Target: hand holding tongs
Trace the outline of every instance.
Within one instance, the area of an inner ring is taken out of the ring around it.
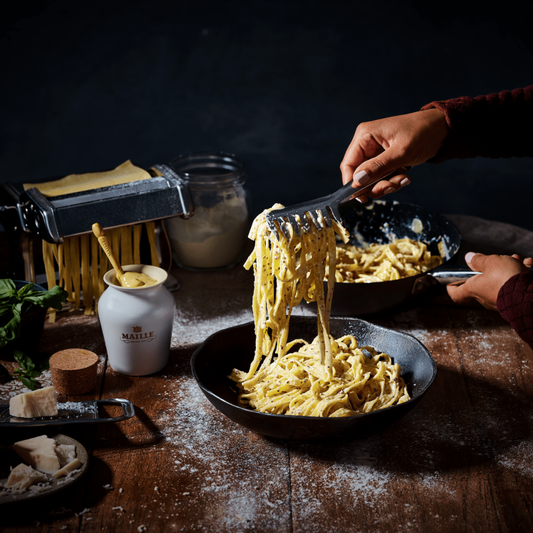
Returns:
[[[402,167],[386,175],[373,179],[362,187],[353,188],[353,180],[346,184],[336,192],[320,198],[269,212],[266,215],[266,220],[271,232],[277,235],[277,231],[282,231],[287,238],[291,238],[287,229],[287,224],[291,224],[296,233],[301,234],[301,231],[309,231],[311,223],[320,230],[324,227],[324,223],[330,226],[332,217],[338,223],[342,223],[339,211],[339,205],[349,200],[362,195],[377,182],[407,171],[412,167]]]

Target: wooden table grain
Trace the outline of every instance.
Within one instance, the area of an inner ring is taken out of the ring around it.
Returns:
[[[174,268],[182,287],[175,294],[177,304],[170,361],[162,372],[148,377],[129,377],[114,372],[108,365],[98,319],[77,312],[61,313],[57,322],[46,326],[40,348],[47,353],[70,347],[86,348],[100,355],[98,387],[91,394],[67,399],[76,400],[122,397],[134,402],[137,415],[127,421],[89,426],[63,426],[59,431],[80,441],[90,453],[88,474],[66,491],[0,508],[0,530],[7,532],[67,531],[96,532],[291,532],[295,533],[380,532],[500,532],[533,531],[533,352],[498,314],[481,308],[449,306],[443,297],[429,299],[369,318],[374,323],[414,335],[429,349],[438,365],[437,379],[417,407],[396,423],[367,434],[319,441],[282,441],[249,432],[220,414],[205,398],[192,377],[189,361],[193,351],[207,336],[223,328],[251,320],[252,274],[238,267],[222,273],[196,273]],[[533,249],[533,234],[517,228],[464,217],[451,217],[463,231],[468,250],[528,253]],[[3,429],[0,434],[1,445],[44,432],[37,429]],[[18,382],[4,380],[0,385],[0,404],[24,389]],[[488,239],[482,228],[491,227],[496,238]],[[49,371],[40,379],[43,385],[51,384]]]

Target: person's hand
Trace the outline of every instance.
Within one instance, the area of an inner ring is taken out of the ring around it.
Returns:
[[[437,153],[448,133],[448,128],[444,114],[435,108],[403,115],[396,116],[359,124],[340,166],[343,184],[353,180],[356,187],[362,186],[371,179],[384,176],[402,167],[410,167],[424,163]],[[383,180],[374,185],[368,195],[374,199],[395,191],[410,183],[410,177],[404,173],[400,173],[387,180]],[[360,196],[360,201],[366,201],[366,196]]]
[[[523,260],[516,254],[512,256],[488,255],[470,252],[466,254],[465,259],[470,268],[481,273],[470,278],[465,283],[447,285],[447,291],[454,303],[464,304],[473,300],[477,301],[487,309],[497,310],[497,299],[500,288],[513,276],[522,272],[527,271],[527,267],[533,265],[533,259],[527,258]]]

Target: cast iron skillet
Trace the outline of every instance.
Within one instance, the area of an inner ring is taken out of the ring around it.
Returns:
[[[444,253],[443,264],[426,273],[394,281],[363,284],[347,283],[335,283],[332,307],[332,316],[363,316],[386,310],[403,304],[433,285],[439,283],[448,283],[472,276],[473,272],[466,266],[454,266],[450,264],[456,255],[461,245],[461,236],[457,227],[444,216],[415,205],[393,201],[377,200],[364,205],[356,201],[349,202],[341,206],[340,211],[345,227],[353,237],[350,243],[358,245],[365,243],[386,244],[397,238],[409,238],[425,242],[432,253],[437,254]]]
[[[338,338],[346,334],[353,334],[358,340],[359,346],[371,345],[378,350],[389,354],[402,368],[402,376],[406,382],[412,399],[402,404],[358,416],[339,418],[327,418],[264,414],[238,405],[236,384],[228,378],[233,368],[247,371],[254,355],[255,338],[254,327],[252,322],[219,331],[206,339],[193,354],[191,362],[192,372],[199,386],[213,405],[232,420],[252,431],[268,436],[283,439],[302,439],[328,437],[342,433],[363,433],[375,427],[381,427],[398,419],[412,409],[420,400],[435,379],[437,367],[429,351],[413,336],[384,328],[359,319],[358,318],[331,318],[330,327],[332,336]],[[290,324],[290,339],[301,338],[310,341],[316,336],[317,326],[315,317],[292,317]]]

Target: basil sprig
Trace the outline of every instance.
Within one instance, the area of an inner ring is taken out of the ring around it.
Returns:
[[[20,368],[14,370],[13,375],[19,379],[25,386],[33,391],[37,383],[35,378],[37,378],[43,372],[49,369],[49,361],[47,359],[36,364],[30,357],[19,350],[15,350],[14,355],[15,361],[19,364]]]
[[[17,290],[14,282],[10,279],[0,279],[0,348],[3,348],[19,337],[21,328],[22,314],[37,308],[46,308],[50,307],[61,310],[63,301],[67,298],[68,294],[64,289],[56,285],[47,291],[37,290],[32,282]],[[36,364],[31,357],[19,350],[14,350],[13,355],[20,368],[14,370],[13,374],[27,387],[33,390],[36,384],[35,378],[39,376],[43,371],[48,369],[48,361]]]

